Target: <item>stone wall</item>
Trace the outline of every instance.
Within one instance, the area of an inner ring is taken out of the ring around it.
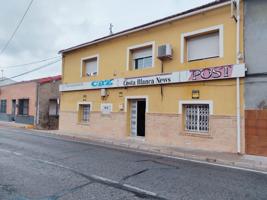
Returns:
[[[183,148],[215,151],[222,152],[229,152],[233,153],[237,152],[236,131],[236,117],[232,116],[210,116],[210,130],[208,134],[204,135],[195,135],[186,133],[183,131],[182,116],[177,114],[164,114],[146,113],[146,133],[145,142],[156,145],[160,145]],[[90,119],[88,124],[82,124],[78,122],[78,112],[62,111],[60,114],[60,118],[59,129],[63,132],[67,132],[69,135],[86,138],[91,136],[124,140],[130,137],[130,135],[127,130],[127,113],[123,112],[115,112],[110,115],[104,115],[99,112],[92,112],[90,115]],[[244,141],[244,130],[242,127],[242,144]],[[244,145],[242,145],[242,152],[244,152]],[[245,124],[241,118],[242,126]]]
[[[62,82],[59,80],[55,81],[52,81],[44,83],[38,85],[38,105],[39,103],[38,110],[38,118],[37,125],[36,123],[37,128],[48,129],[58,129],[58,116],[49,116],[49,100],[52,99],[59,99],[60,94],[59,91],[59,84]]]

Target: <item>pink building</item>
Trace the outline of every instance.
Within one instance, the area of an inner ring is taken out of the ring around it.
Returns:
[[[40,79],[33,80],[14,83],[9,85],[1,86],[0,89],[0,121],[14,121],[18,123],[33,124],[40,128],[44,128],[51,129],[57,128],[58,119],[59,101],[59,85],[61,81],[61,76],[56,76],[52,77],[48,77]]]

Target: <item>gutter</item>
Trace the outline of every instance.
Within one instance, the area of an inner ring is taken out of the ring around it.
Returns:
[[[240,118],[240,80],[238,76],[236,79],[236,109],[237,127],[237,153],[241,154],[241,135]],[[239,58],[240,50],[240,0],[236,0],[237,10],[236,27],[236,63],[239,64],[240,62]]]
[[[59,51],[58,53],[64,53],[69,52],[74,50],[92,45],[109,40],[123,36],[140,31],[155,27],[163,24],[170,23],[179,19],[181,19],[195,15],[208,11],[225,6],[230,5],[231,3],[231,1],[227,1],[222,3],[221,3],[205,8],[201,9],[191,12],[184,14],[168,19],[153,23],[147,23],[150,25],[139,26],[141,27],[133,28],[128,30],[122,31],[116,34],[91,41],[91,42],[86,43]]]

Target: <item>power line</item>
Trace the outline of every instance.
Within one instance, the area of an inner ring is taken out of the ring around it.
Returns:
[[[19,28],[23,21],[33,2],[33,0],[31,0],[31,1],[28,6],[22,17],[19,22],[11,36],[4,46],[1,50],[0,53],[0,57],[3,53],[8,47],[10,43],[14,37]]]
[[[14,76],[0,80],[0,82],[3,81],[10,79],[12,79],[25,75],[39,70],[49,66],[62,60],[60,59],[55,61],[54,61],[47,64],[41,66],[37,68],[30,70]]]
[[[62,56],[55,56],[57,57],[52,57],[40,60],[27,63],[20,64],[7,66],[2,66],[4,67],[0,66],[1,69],[12,68],[20,67],[34,64],[43,62],[54,59],[61,57]]]

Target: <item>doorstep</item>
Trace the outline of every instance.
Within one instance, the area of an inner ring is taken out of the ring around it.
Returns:
[[[93,135],[79,135],[72,133],[62,132],[58,130],[40,130],[32,129],[38,132],[48,133],[60,136],[62,138],[74,140],[79,142],[92,143],[100,145],[105,145],[111,147],[127,149],[133,151],[165,156],[181,159],[207,163],[218,165],[225,165],[234,168],[240,168],[248,170],[257,171],[267,173],[267,157],[256,156],[244,155],[235,153],[215,152],[199,150],[179,148],[175,147],[170,147],[154,145],[149,144],[143,139],[138,138],[128,137],[122,140],[107,138],[103,138],[97,137]]]

